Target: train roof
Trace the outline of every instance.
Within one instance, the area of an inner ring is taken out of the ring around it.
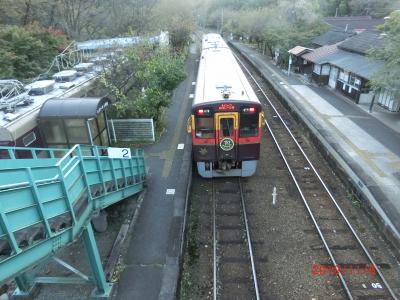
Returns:
[[[43,95],[29,96],[30,100],[30,104],[22,103],[15,107],[15,111],[12,113],[8,113],[4,110],[0,110],[0,127],[8,128],[9,127],[15,127],[14,124],[18,122],[29,114],[34,112],[38,110],[48,99],[58,97],[67,97],[72,95],[78,92],[80,88],[86,87],[88,83],[98,76],[96,72],[91,73],[86,73],[82,76],[78,77],[71,82],[74,86],[69,89],[65,90],[63,83],[59,83],[55,82],[53,90]],[[42,84],[39,80],[27,86],[28,90],[31,85],[35,86],[41,86]],[[50,82],[47,80],[43,82],[43,86]]]
[[[218,34],[223,43],[221,47],[207,47],[202,50],[197,78],[195,95],[193,103],[194,106],[219,101],[230,101],[253,102],[260,103],[249,83],[232,53],[230,49]],[[203,41],[209,36],[206,40],[219,40],[215,34],[203,36]]]
[[[202,42],[202,50],[212,48],[229,48],[225,41],[223,39],[219,34],[209,33],[211,34],[207,34],[203,35]]]

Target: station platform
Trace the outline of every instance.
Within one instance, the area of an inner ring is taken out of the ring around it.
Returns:
[[[352,183],[366,200],[381,222],[390,233],[397,244],[400,240],[400,114],[387,112],[375,105],[372,113],[368,113],[369,106],[363,105],[358,105],[334,91],[327,88],[303,82],[295,73],[288,76],[286,72],[274,65],[271,59],[249,46],[238,42],[230,42],[238,50],[258,69],[264,78],[268,80],[275,90],[301,118],[329,153],[346,173]]]
[[[146,155],[146,164],[149,169],[147,177],[147,188],[131,237],[127,251],[123,259],[124,268],[114,292],[113,299],[176,299],[177,290],[183,246],[187,196],[190,183],[192,166],[191,155],[191,140],[186,131],[187,118],[190,114],[195,77],[199,55],[196,45],[192,44],[186,64],[187,78],[178,86],[174,93],[171,105],[166,112],[164,119],[166,129],[159,141],[154,144],[143,147]]]

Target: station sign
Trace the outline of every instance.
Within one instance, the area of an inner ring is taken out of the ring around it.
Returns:
[[[108,157],[110,158],[127,159],[131,159],[131,149],[129,148],[120,148],[111,147],[107,148],[108,153]]]

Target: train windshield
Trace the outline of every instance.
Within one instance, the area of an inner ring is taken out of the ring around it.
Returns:
[[[240,137],[246,137],[257,136],[258,134],[258,120],[259,118],[258,114],[241,114],[240,117]]]
[[[196,120],[196,137],[199,138],[214,138],[214,118],[212,117],[197,117]]]
[[[220,126],[221,132],[223,137],[229,137],[233,136],[234,132],[234,119],[232,118],[221,118],[220,121]]]

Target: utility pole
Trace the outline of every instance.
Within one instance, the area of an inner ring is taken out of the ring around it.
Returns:
[[[221,16],[221,21],[220,34],[222,35],[223,28],[224,18],[224,10],[222,7]]]
[[[372,99],[370,105],[369,109],[369,113],[372,113],[374,103],[376,95],[379,91],[380,90],[374,90]]]

